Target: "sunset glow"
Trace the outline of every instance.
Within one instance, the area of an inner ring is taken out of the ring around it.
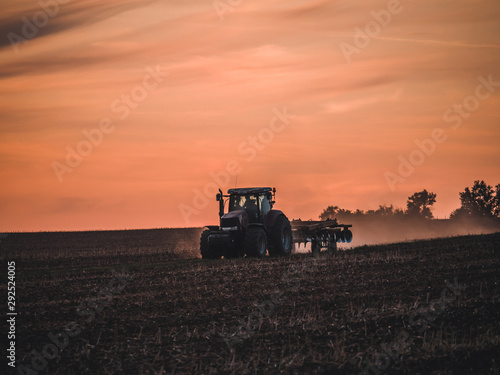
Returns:
[[[500,2],[493,0],[386,1],[226,0],[167,1],[22,0],[5,4],[1,17],[0,70],[0,143],[1,213],[0,231],[124,229],[199,226],[218,223],[216,189],[249,186],[269,186],[277,188],[277,206],[290,218],[315,219],[328,204],[348,209],[376,209],[381,203],[404,207],[407,197],[424,188],[437,194],[434,216],[444,218],[460,205],[458,193],[480,178],[492,186],[500,183]]]

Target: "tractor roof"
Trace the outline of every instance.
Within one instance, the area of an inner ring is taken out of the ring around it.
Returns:
[[[227,194],[236,195],[258,194],[269,192],[272,192],[272,188],[268,187],[255,187],[251,188],[241,188],[229,189]]]

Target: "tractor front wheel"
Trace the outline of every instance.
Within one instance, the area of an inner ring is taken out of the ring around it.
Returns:
[[[257,227],[249,227],[245,236],[244,241],[244,245],[245,251],[248,256],[261,258],[266,255],[267,243],[267,239],[265,231],[261,228]]]
[[[200,241],[200,245],[201,255],[203,259],[219,259],[220,255],[216,249],[210,247],[209,238],[210,233],[211,235],[211,230],[206,230],[202,232],[202,233]]]

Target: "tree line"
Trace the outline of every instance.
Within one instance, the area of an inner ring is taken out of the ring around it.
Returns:
[[[437,195],[425,189],[408,197],[406,204],[406,209],[396,208],[392,205],[380,205],[378,209],[364,211],[358,209],[354,211],[341,208],[337,206],[328,206],[319,216],[320,220],[335,219],[345,220],[356,218],[399,218],[410,217],[426,219],[433,219],[432,207],[436,201]],[[467,187],[463,191],[459,193],[461,207],[453,211],[450,216],[450,219],[474,218],[482,217],[495,218],[500,218],[500,184],[497,184],[494,188],[483,181],[476,180],[471,188]]]

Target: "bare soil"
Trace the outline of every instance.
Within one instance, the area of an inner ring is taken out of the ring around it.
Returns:
[[[16,368],[7,373],[48,374],[357,374],[498,374],[500,369],[500,233],[360,247],[330,255],[296,254],[288,258],[242,259],[206,261],[197,258],[200,229],[158,230],[147,231],[11,234],[1,242],[2,275],[8,261],[16,261]],[[2,276],[2,294],[6,296],[7,276]]]

